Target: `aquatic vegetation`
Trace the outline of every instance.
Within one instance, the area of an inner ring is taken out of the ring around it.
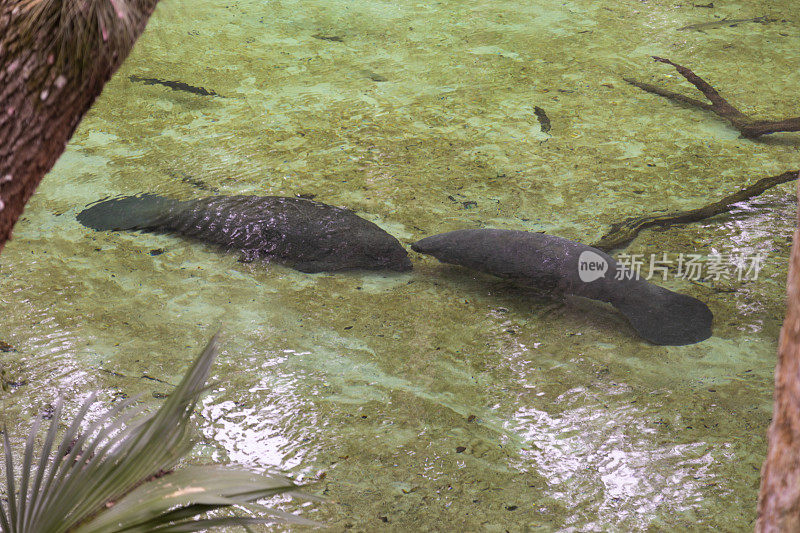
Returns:
[[[723,27],[733,27],[745,23],[768,24],[778,22],[785,22],[787,21],[775,18],[770,18],[766,16],[759,16],[761,17],[741,18],[737,19],[727,18],[727,17],[720,20],[692,24],[678,28],[677,31],[686,31],[691,30],[703,32],[705,30],[715,29]]]
[[[204,96],[211,96],[224,98],[224,96],[220,95],[214,91],[206,89],[203,87],[195,86],[179,81],[164,80],[156,78],[149,78],[130,75],[129,78],[131,82],[140,82],[146,85],[159,85],[167,87],[175,91],[181,91]]]
[[[257,504],[256,500],[297,490],[298,486],[285,477],[214,466],[188,466],[172,471],[177,462],[191,450],[193,444],[190,419],[199,398],[204,391],[211,366],[218,349],[218,341],[215,335],[192,365],[180,383],[158,411],[147,415],[133,405],[135,400],[126,400],[92,424],[85,417],[96,400],[94,394],[84,402],[53,452],[64,403],[57,401],[39,456],[34,466],[34,449],[41,422],[38,418],[28,435],[17,484],[8,430],[4,428],[5,472],[5,502],[0,508],[0,526],[7,533],[55,533],[59,532],[108,533],[119,531],[197,531],[216,526],[268,522],[277,519],[307,524],[313,522]],[[233,506],[272,516],[262,517],[226,517],[202,518],[208,512]]]
[[[534,112],[539,122],[542,133],[549,133],[551,129],[551,123],[550,119],[546,113],[544,109],[538,106],[534,106]]]

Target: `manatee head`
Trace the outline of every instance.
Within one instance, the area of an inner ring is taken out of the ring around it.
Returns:
[[[412,265],[405,249],[398,240],[373,223],[355,216],[348,212],[343,219],[325,227],[311,239],[303,239],[292,251],[292,255],[299,258],[287,261],[293,268],[305,272],[315,272],[345,270],[391,270],[401,272],[411,270]]]
[[[350,246],[346,245],[342,251],[342,256],[347,257],[348,253],[351,264],[350,268],[374,270],[387,269],[402,272],[413,269],[406,250],[397,239],[376,226],[373,230],[362,231],[358,238],[353,240]]]

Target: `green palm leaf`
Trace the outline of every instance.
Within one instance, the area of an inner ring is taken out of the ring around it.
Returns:
[[[88,411],[95,401],[94,395],[84,402],[52,454],[63,405],[58,400],[34,470],[34,445],[41,421],[37,419],[27,438],[17,488],[15,483],[13,459],[7,429],[4,436],[7,501],[0,508],[0,527],[7,533],[63,533],[163,532],[196,531],[222,525],[262,523],[278,520],[313,525],[313,522],[254,503],[259,499],[294,491],[299,487],[284,477],[216,467],[191,467],[164,474],[192,449],[190,418],[203,391],[218,348],[218,339],[215,335],[159,410],[147,415],[130,400],[123,402],[82,431]],[[233,506],[246,509],[264,516],[247,517],[198,518],[210,511]]]

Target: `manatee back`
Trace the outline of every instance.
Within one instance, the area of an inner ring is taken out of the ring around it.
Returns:
[[[542,289],[585,297],[610,303],[622,313],[641,336],[654,344],[665,345],[682,345],[695,343],[707,339],[711,334],[713,316],[706,304],[692,297],[670,291],[641,279],[617,278],[619,264],[602,251],[573,241],[549,235],[517,231],[489,229],[455,231],[429,237],[412,244],[412,249],[421,253],[431,254],[441,261],[466,267],[514,280],[522,284]]]
[[[592,251],[607,264],[606,278],[614,274],[616,262],[604,252],[567,239],[551,235],[514,230],[490,229],[468,229],[453,231],[425,238],[413,244],[412,249],[418,252],[432,255],[443,262],[463,266],[513,280],[537,289],[574,294],[607,301],[604,295],[605,279],[599,279],[590,283],[584,283],[579,277],[579,261],[583,252]]]
[[[283,249],[288,248],[306,231],[308,239],[315,239],[315,230],[314,217],[324,217],[324,210],[314,209],[285,197],[236,195],[234,196],[215,196],[188,201],[180,211],[175,213],[169,224],[169,230],[182,235],[240,250],[258,250],[266,254],[279,254]]]
[[[359,268],[369,269],[386,268],[397,270],[408,270],[411,266],[406,252],[397,240],[373,223],[362,218],[349,210],[300,198],[268,196],[216,196],[187,202],[171,222],[171,230],[181,234],[235,249],[252,251],[264,257],[279,259],[300,270],[311,272]]]

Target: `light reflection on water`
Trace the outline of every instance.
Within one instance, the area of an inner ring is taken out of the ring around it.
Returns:
[[[57,167],[38,191],[0,265],[0,337],[18,350],[3,357],[29,383],[4,396],[4,414],[18,422],[63,391],[73,406],[96,387],[157,404],[202,343],[211,325],[225,319],[229,341],[214,371],[221,386],[202,401],[200,427],[214,458],[260,469],[277,467],[303,474],[325,468],[336,502],[326,507],[337,527],[501,531],[532,525],[548,530],[681,529],[674,513],[706,509],[694,526],[715,529],[744,524],[753,514],[785,274],[785,239],[793,222],[794,203],[773,194],[740,206],[730,215],[660,233],[645,231],[633,245],[671,252],[769,253],[769,264],[759,282],[680,287],[709,302],[717,318],[714,338],[700,345],[667,350],[640,342],[620,318],[603,306],[537,304],[524,292],[497,289],[493,282],[416,257],[417,271],[404,277],[301,276],[269,265],[242,265],[204,246],[164,236],[90,233],[73,219],[80,207],[106,194],[154,192],[185,198],[210,194],[314,194],[322,201],[351,207],[408,243],[431,233],[461,227],[497,226],[549,231],[585,241],[627,216],[705,203],[712,169],[725,168],[713,190],[737,190],[741,178],[787,164],[797,142],[752,144],[715,118],[636,92],[619,79],[627,74],[675,88],[678,76],[646,57],[667,52],[689,58],[726,90],[751,103],[764,100],[742,88],[731,58],[769,81],[769,98],[789,94],[794,82],[761,65],[791,60],[774,26],[753,25],[702,34],[674,30],[713,15],[688,5],[521,2],[239,2],[235,11],[214,2],[164,2],[120,74],[112,80]],[[128,74],[177,79],[216,90],[228,98],[210,100],[128,82]],[[533,115],[534,106],[546,108],[554,129],[546,136]],[[655,389],[674,391],[677,398],[662,405],[648,396]],[[313,38],[318,32],[343,36],[343,44]],[[363,74],[368,69],[388,79],[378,83]],[[667,428],[659,419],[688,421]],[[760,51],[766,37],[776,47]],[[724,47],[735,34],[737,49]]]
[[[231,401],[217,402],[212,396],[203,401],[202,415],[208,422],[203,428],[203,434],[223,447],[227,457],[213,457],[218,461],[222,459],[237,464],[259,467],[279,468],[290,469],[303,461],[303,454],[289,454],[287,448],[298,448],[294,442],[284,435],[281,429],[286,421],[282,418],[281,413],[270,408],[262,409],[240,407]]]
[[[651,415],[632,405],[623,405],[610,408],[597,398],[587,397],[586,390],[577,389],[567,392],[571,404],[579,397],[589,404],[567,409],[555,416],[534,408],[524,408],[517,411],[510,425],[530,443],[530,448],[521,450],[518,469],[534,468],[545,477],[554,495],[571,507],[581,510],[567,523],[582,524],[591,530],[593,526],[603,529],[602,523],[646,528],[657,516],[657,511],[663,513],[687,511],[699,505],[705,496],[702,489],[717,479],[711,468],[715,461],[714,446],[704,442],[658,445],[657,430],[647,426],[652,425]]]

